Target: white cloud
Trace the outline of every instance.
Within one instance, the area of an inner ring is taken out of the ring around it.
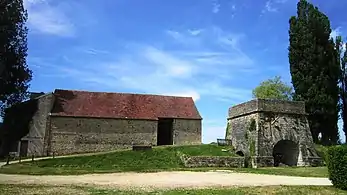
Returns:
[[[185,97],[193,97],[191,98],[195,101],[198,101],[200,98],[200,94],[198,92],[194,91],[182,91],[184,92],[172,93],[167,93],[166,95],[178,96]]]
[[[341,34],[341,27],[336,27],[338,28],[333,29],[331,33],[330,32],[330,37],[334,39],[335,40],[337,36],[340,36]]]
[[[262,11],[262,15],[263,14],[267,12],[278,12],[278,10],[277,6],[280,6],[280,4],[286,4],[284,3],[288,2],[288,0],[270,0],[266,1],[265,5]]]
[[[333,38],[335,41],[337,36],[342,36],[343,32],[342,34],[341,28],[342,29],[341,27],[336,27],[338,28],[333,29],[331,33],[330,34],[330,38]],[[343,54],[346,49],[346,43],[347,42],[343,43],[342,48],[342,52]]]
[[[181,44],[189,46],[199,46],[201,42],[200,43],[200,39],[198,39],[194,36],[199,36],[197,35],[201,34],[202,30],[193,30],[195,31],[189,30],[182,32],[171,30],[167,30],[166,32],[170,37],[175,38],[173,39]]]
[[[146,59],[150,60],[154,64],[158,66],[157,71],[161,74],[165,76],[172,77],[191,77],[193,73],[193,70],[195,65],[188,62],[172,56],[167,53],[164,52],[152,47],[147,47],[149,48],[146,48],[143,54]]]
[[[289,0],[275,0],[275,2],[281,4],[281,3],[285,3]]]
[[[181,33],[180,33],[176,31],[171,30],[167,30],[166,33],[174,38],[174,39],[179,40],[183,37],[182,36]]]
[[[132,44],[122,53],[117,52],[113,60],[103,61],[98,58],[93,61],[87,61],[79,57],[75,57],[73,53],[68,56],[69,60],[66,66],[56,66],[57,74],[60,72],[72,79],[90,84],[99,86],[107,88],[111,90],[161,94],[167,95],[190,96],[196,101],[203,98],[211,98],[218,101],[241,102],[251,97],[251,90],[239,88],[234,85],[230,85],[230,80],[239,77],[241,73],[254,70],[253,60],[243,52],[241,46],[242,36],[238,34],[226,32],[219,28],[215,27],[203,29],[199,35],[193,35],[186,30],[180,31],[167,31],[176,36],[169,36],[173,41],[184,46],[185,39],[202,44],[198,47],[195,45],[177,50],[168,50],[144,43],[140,44]]]
[[[191,35],[195,36],[199,35],[202,31],[201,29],[197,29],[193,30],[188,30],[188,31]]]
[[[268,0],[265,5],[265,10],[264,8],[263,13],[267,11],[268,12],[277,12],[278,11],[277,8],[273,7],[271,0]]]
[[[104,54],[109,54],[109,53],[108,51],[92,48],[85,48],[81,49],[82,51],[82,52],[93,55]]]
[[[236,9],[236,5],[234,3],[231,7],[232,11],[235,11]]]
[[[213,1],[213,5],[212,12],[214,13],[218,13],[220,10],[220,5],[218,1],[219,0],[215,0]]]
[[[74,26],[62,10],[57,7],[53,7],[48,0],[24,0],[24,5],[28,12],[28,23],[31,31],[44,34],[48,34],[60,36],[72,36],[75,30]]]

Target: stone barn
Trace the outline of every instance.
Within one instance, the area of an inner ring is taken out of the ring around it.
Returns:
[[[134,145],[180,145],[201,144],[201,117],[191,97],[182,97],[136,94],[92,92],[82,91],[62,90],[58,89],[51,93],[42,95],[31,99],[31,107],[28,108],[29,103],[26,105],[20,105],[16,112],[20,112],[26,110],[32,110],[27,123],[27,127],[14,127],[17,131],[21,129],[26,128],[27,130],[24,137],[21,137],[18,147],[18,152],[23,156],[28,156],[33,154],[37,156],[58,155],[105,151],[124,148],[128,148]]]
[[[321,159],[317,156],[305,111],[305,106],[304,102],[257,99],[256,99],[229,108],[229,114],[226,135],[226,139],[231,139],[234,147],[237,153],[242,156],[246,156],[250,157],[252,167],[273,166],[283,165],[294,166],[299,166],[316,165],[321,163]]]

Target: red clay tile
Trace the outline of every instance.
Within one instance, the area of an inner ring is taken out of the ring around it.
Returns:
[[[192,98],[188,97],[163,96],[159,95],[132,94],[124,93],[112,93],[96,92],[78,91],[57,89],[54,93],[56,100],[55,104],[52,110],[52,115],[65,116],[88,117],[113,118],[142,119],[147,119],[156,120],[159,118],[173,118],[196,119],[201,119],[201,117]]]

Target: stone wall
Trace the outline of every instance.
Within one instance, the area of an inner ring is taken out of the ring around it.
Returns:
[[[253,168],[262,167],[273,167],[274,163],[274,157],[272,156],[252,156],[251,158],[252,162],[252,166]]]
[[[185,167],[228,167],[239,168],[244,167],[244,158],[242,157],[237,157],[219,156],[185,156],[181,157],[181,159],[184,164]]]
[[[304,102],[298,101],[288,101],[276,100],[260,99],[256,99],[240,104],[236,105],[230,108],[229,109],[229,118],[234,118],[249,114],[256,112],[266,112],[285,113],[289,113],[305,115],[305,106]]]
[[[229,109],[228,126],[226,134],[226,139],[231,139],[234,147],[237,151],[241,151],[248,156],[252,156],[254,166],[267,166],[274,161],[273,155],[279,151],[287,153],[285,157],[291,156],[293,157],[291,161],[296,161],[296,165],[301,166],[305,166],[317,161],[307,159],[316,159],[317,155],[314,146],[312,137],[306,116],[304,102],[283,101],[275,100],[268,100],[258,99],[234,106]],[[256,125],[249,125],[253,122]]]
[[[201,144],[201,120],[197,120],[179,119],[174,119],[173,124],[173,137],[174,145],[190,145]]]
[[[20,140],[27,140],[28,142],[28,146],[27,155],[29,156],[33,155],[38,156],[42,156],[46,155],[45,146],[45,137],[47,126],[48,119],[48,115],[50,112],[52,108],[52,104],[54,96],[52,94],[49,94],[38,97],[38,109],[34,115],[30,124],[29,131],[29,133]],[[20,144],[18,148],[19,149],[20,148]]]
[[[254,147],[257,143],[257,128],[258,116],[255,112],[254,114],[245,115],[242,117],[231,119],[228,120],[228,125],[227,129],[228,129],[226,136],[226,139],[231,139],[236,152],[242,151],[241,152],[245,155],[249,155],[254,156],[257,152],[255,147]],[[253,128],[252,125],[256,125]],[[250,124],[252,123],[252,120],[254,124]]]
[[[133,144],[138,145],[156,145],[157,141],[156,139],[157,135],[157,121],[145,120],[133,120],[111,119],[88,118],[59,117],[55,116],[51,118],[52,137],[51,140],[51,151],[59,155],[77,153],[95,152],[106,151],[117,149],[128,148]]]
[[[301,115],[281,114],[272,114],[260,113],[260,129],[258,138],[259,143],[258,147],[260,156],[271,156],[275,144],[282,140],[290,140],[298,144],[299,144],[299,149],[302,156],[317,156],[316,152],[314,148],[313,140],[311,134],[309,130],[308,122],[305,116]]]

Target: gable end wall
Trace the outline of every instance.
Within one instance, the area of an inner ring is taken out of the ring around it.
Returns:
[[[34,115],[30,124],[29,131],[29,133],[20,140],[28,140],[28,146],[27,155],[29,156],[33,155],[38,156],[45,156],[46,154],[45,148],[46,132],[47,128],[48,116],[51,110],[54,96],[52,94],[48,94],[43,96],[38,99],[38,109],[36,113]],[[20,144],[19,146],[18,150],[20,148]]]

